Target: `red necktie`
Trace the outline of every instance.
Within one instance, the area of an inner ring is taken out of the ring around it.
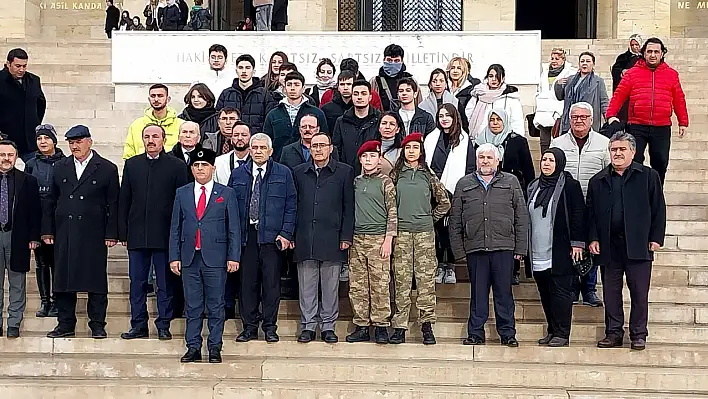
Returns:
[[[201,219],[205,211],[206,205],[206,197],[205,186],[201,186],[201,194],[198,201],[196,211],[198,220],[202,220]],[[196,237],[196,249],[201,249],[201,243],[200,230],[198,227]]]

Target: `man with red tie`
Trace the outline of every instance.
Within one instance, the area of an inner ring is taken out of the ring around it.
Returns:
[[[228,272],[238,271],[241,253],[240,222],[236,197],[232,189],[212,181],[216,153],[207,149],[199,149],[192,157],[191,169],[196,181],[178,189],[173,207],[169,248],[170,269],[175,273],[182,276],[186,309],[186,327],[185,338],[188,351],[181,359],[182,363],[201,362],[202,330],[202,313],[205,307],[209,330],[207,345],[210,363],[221,363],[221,350],[225,316],[224,305],[224,289]]]

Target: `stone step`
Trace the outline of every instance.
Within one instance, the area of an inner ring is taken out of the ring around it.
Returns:
[[[700,312],[698,320],[702,321],[701,325],[675,324],[652,324],[649,329],[651,334],[649,339],[650,343],[673,344],[677,343],[688,344],[708,344],[708,327],[704,326],[708,320],[706,312]],[[572,325],[571,340],[581,342],[592,342],[604,338],[604,323],[599,322],[591,323],[583,323],[577,322]],[[467,335],[467,320],[462,321],[438,321],[434,328],[436,336],[443,339],[459,340]],[[517,338],[523,341],[533,341],[543,336],[545,331],[546,323],[538,320],[538,322],[520,322],[516,323]],[[35,336],[53,330],[56,325],[56,320],[47,318],[28,318],[23,321],[22,331]],[[118,337],[120,333],[130,330],[130,317],[108,315],[106,330],[111,337]],[[278,333],[284,337],[295,337],[299,332],[299,316],[295,319],[282,318],[278,319]],[[90,331],[87,324],[88,320],[85,316],[77,315],[76,333],[78,338],[90,338]],[[224,336],[234,340],[236,335],[241,332],[241,324],[240,320],[225,322]],[[338,321],[335,330],[341,339],[355,328],[349,321]],[[185,319],[174,319],[171,324],[171,330],[174,335],[184,335]],[[417,323],[409,323],[409,332],[412,342],[420,342],[421,334]],[[485,327],[488,340],[497,341],[498,337],[492,320]],[[150,333],[156,336],[155,324],[149,323]],[[203,332],[208,332],[205,321]],[[628,341],[628,332],[624,335]]]
[[[81,95],[91,94],[98,95],[105,95],[107,99],[113,96],[115,92],[113,85],[109,82],[98,84],[84,84],[78,85],[46,82],[42,81],[42,87],[45,94],[73,94],[78,96],[74,100],[81,101]]]
[[[683,236],[686,235],[708,235],[708,222],[696,221],[667,221],[666,234],[671,235]]]
[[[708,193],[698,193],[683,191],[669,191],[665,193],[665,200],[668,206],[708,206]],[[681,182],[670,182],[667,176],[667,184],[671,184],[676,183],[679,187]]]
[[[683,205],[667,205],[667,220],[674,220],[695,221],[708,220],[708,205],[698,205],[694,206],[681,204]],[[670,185],[674,186],[673,189],[678,189],[679,183],[675,182],[667,182],[665,184],[665,190]],[[673,204],[677,199],[678,195],[671,198]]]
[[[704,169],[682,170],[676,167],[672,164],[667,172],[666,181],[669,182],[685,182],[704,181],[708,180],[708,168]]]
[[[522,392],[508,388],[480,387],[428,386],[412,387],[404,385],[386,384],[331,384],[321,383],[314,386],[308,383],[282,383],[267,381],[241,382],[229,380],[181,381],[166,378],[162,379],[154,378],[147,380],[87,379],[72,379],[72,380],[44,378],[40,381],[31,378],[23,379],[0,379],[0,394],[8,393],[12,397],[21,397],[51,399],[76,398],[94,398],[129,399],[146,396],[146,391],[151,399],[190,399],[199,398],[222,399],[241,398],[245,399],[268,398],[324,398],[335,397],[339,399],[371,399],[383,397],[392,397],[404,399],[547,399],[569,399],[570,392],[560,389],[527,389]],[[664,396],[669,399],[679,396]]]

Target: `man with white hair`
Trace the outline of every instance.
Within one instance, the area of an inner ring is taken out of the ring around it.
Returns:
[[[592,130],[593,116],[593,108],[588,102],[579,102],[572,105],[570,109],[570,133],[561,135],[551,141],[551,146],[561,149],[565,154],[567,159],[565,170],[571,173],[574,179],[579,180],[584,197],[587,193],[588,183],[592,177],[610,164],[610,157],[608,149],[609,142],[608,138]],[[582,292],[583,304],[594,307],[602,307],[602,301],[596,296],[597,270],[596,265],[589,273],[581,277],[575,288],[575,300],[577,304],[579,295]]]
[[[244,247],[241,259],[241,290],[239,300],[239,309],[243,324],[243,330],[237,338],[237,342],[247,342],[253,339],[258,339],[258,326],[260,322],[267,342],[277,342],[279,338],[276,332],[280,297],[280,276],[282,257],[281,251],[294,247],[293,240],[296,218],[297,195],[293,178],[289,168],[272,160],[273,144],[270,137],[263,133],[257,133],[250,138],[251,159],[244,165],[233,170],[228,186],[236,190],[240,214],[248,216],[242,218],[242,243]],[[262,305],[262,314],[258,309]]]
[[[476,152],[477,170],[459,180],[454,193],[449,223],[451,246],[456,259],[461,260],[466,258],[469,274],[471,294],[467,338],[462,342],[466,345],[480,345],[486,343],[484,326],[489,316],[489,289],[493,289],[496,328],[503,345],[517,347],[514,313],[514,302],[511,284],[515,257],[518,261],[527,254],[529,217],[520,183],[513,174],[503,172],[499,169],[500,157],[499,150],[493,145],[488,143],[479,146]]]

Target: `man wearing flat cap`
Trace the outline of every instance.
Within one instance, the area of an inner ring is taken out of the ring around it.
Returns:
[[[187,317],[185,336],[187,351],[181,359],[181,363],[201,362],[202,333],[202,316],[205,306],[209,335],[207,341],[209,363],[221,363],[221,353],[225,314],[224,292],[227,274],[238,271],[241,253],[241,236],[239,212],[236,196],[232,189],[214,182],[213,177],[216,153],[208,149],[199,149],[191,155],[191,170],[196,181],[178,189],[173,205],[169,248],[170,267],[173,273],[182,276]]]
[[[58,323],[54,330],[46,335],[50,338],[73,337],[75,333],[76,318],[75,313],[77,292],[88,292],[88,313],[91,336],[96,339],[106,338],[105,321],[108,301],[107,256],[109,247],[113,247],[118,241],[118,219],[119,181],[117,166],[91,149],[92,143],[91,135],[87,126],[77,125],[68,130],[65,136],[71,152],[70,156],[55,163],[51,189],[43,204],[42,239],[46,245],[55,245],[55,268],[54,285],[55,299],[58,312]]]

